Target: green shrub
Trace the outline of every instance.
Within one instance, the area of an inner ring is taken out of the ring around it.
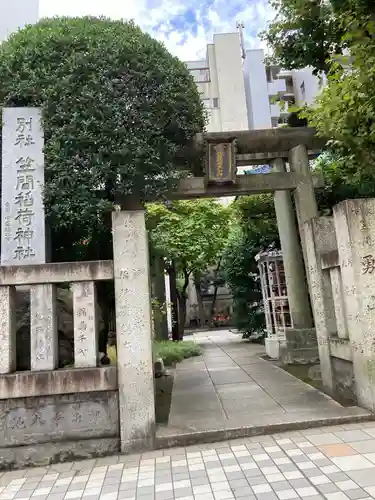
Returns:
[[[161,358],[166,366],[170,366],[174,364],[182,361],[188,358],[200,355],[202,351],[200,346],[194,342],[190,341],[177,342],[169,341],[154,341],[154,353],[157,358]]]

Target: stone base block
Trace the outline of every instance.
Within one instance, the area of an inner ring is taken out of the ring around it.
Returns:
[[[272,359],[279,359],[280,355],[280,342],[278,338],[274,336],[270,336],[272,337],[267,337],[265,340],[265,344],[266,354]]]
[[[96,458],[119,453],[120,449],[120,438],[109,438],[87,439],[75,441],[48,442],[35,445],[9,447],[7,448],[0,448],[0,470],[19,469],[27,467],[44,467],[54,463]]]
[[[299,329],[287,328],[285,331],[285,340],[281,343],[280,350],[280,358],[284,364],[307,364],[319,362],[319,355],[315,329]]]
[[[334,357],[331,357],[332,371],[334,386],[334,391],[335,395],[340,402],[344,402],[347,404],[357,405],[357,398],[353,366],[352,362]]]

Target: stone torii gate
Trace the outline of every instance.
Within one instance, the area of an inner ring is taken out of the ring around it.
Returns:
[[[304,233],[304,223],[318,215],[314,188],[323,186],[323,178],[310,172],[309,159],[316,157],[324,143],[311,128],[280,128],[282,129],[212,133],[197,138],[197,147],[207,146],[208,166],[206,176],[201,178],[191,177],[180,181],[178,189],[171,194],[171,199],[191,199],[246,195],[274,192],[277,219],[283,256],[292,328],[288,332],[290,341],[297,336],[302,344],[305,338],[311,339],[314,330],[304,263],[306,252]],[[122,442],[137,448],[149,447],[153,441],[155,428],[154,390],[152,382],[152,366],[146,361],[151,359],[151,303],[147,236],[144,210],[135,209],[113,212],[114,275],[115,281],[119,393],[126,394],[126,404],[124,409],[120,396],[120,429],[126,429],[127,436],[122,434]],[[267,163],[272,165],[273,173],[236,176],[236,167]],[[293,192],[296,214],[293,207],[291,192]],[[287,161],[291,170],[285,169]]]

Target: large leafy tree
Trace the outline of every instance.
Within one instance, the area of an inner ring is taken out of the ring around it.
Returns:
[[[45,203],[51,235],[52,261],[112,259],[111,222],[110,214],[116,202],[116,193],[136,196],[142,200],[163,195],[167,190],[171,181],[182,175],[192,167],[190,159],[184,153],[190,140],[204,128],[205,121],[201,100],[195,84],[185,65],[169,53],[163,45],[141,31],[134,23],[86,17],[47,19],[21,30],[0,46],[0,106],[33,106],[42,108],[45,138]],[[113,315],[113,287],[101,282],[98,291],[106,330],[110,329]],[[106,339],[102,335],[103,343],[101,350],[105,349]]]
[[[223,267],[227,283],[231,290],[233,297],[233,316],[234,324],[246,337],[264,332],[265,326],[265,319],[264,315],[261,289],[257,264],[255,258],[260,251],[266,249],[272,244],[278,247],[279,240],[274,203],[272,195],[256,195],[248,197],[242,197],[237,200],[234,206],[236,224],[233,225],[223,257]]]
[[[169,183],[191,167],[182,152],[189,142],[204,126],[204,116],[198,91],[184,64],[170,54],[163,45],[141,31],[134,23],[85,17],[75,18],[47,19],[21,30],[0,46],[0,106],[36,106],[42,109],[44,119],[46,175],[45,199],[48,217],[52,227],[52,244],[55,260],[71,258],[109,258],[111,253],[110,220],[108,214],[113,208],[116,191],[143,199],[165,193]],[[78,245],[82,240],[86,240],[86,245]]]
[[[167,272],[172,272],[170,264],[174,263],[179,278],[178,297],[180,316],[180,331],[183,331],[186,315],[187,288],[190,280],[201,276],[217,263],[224,248],[228,234],[229,228],[231,209],[214,200],[197,200],[193,201],[176,201],[170,207],[163,204],[151,204],[147,206],[149,234],[153,252],[164,259]]]
[[[357,22],[354,17],[349,20],[354,31],[346,36],[351,48],[351,57],[343,61],[334,63],[328,79],[328,83],[323,92],[318,98],[316,105],[303,113],[311,125],[316,127],[319,134],[329,139],[329,148],[333,155],[330,159],[335,161],[326,162],[327,175],[336,188],[336,195],[351,197],[355,194],[363,196],[374,195],[375,177],[373,167],[375,158],[375,24],[371,21],[364,24]],[[341,194],[337,190],[339,186]]]
[[[269,29],[261,35],[272,51],[272,60],[286,69],[300,69],[308,66],[312,67],[315,73],[327,72],[331,69],[332,56],[343,53],[349,46],[345,35],[351,27],[346,18],[353,16],[360,22],[364,22],[369,18],[375,19],[375,5],[373,0],[269,0],[275,12],[275,18],[270,24]]]

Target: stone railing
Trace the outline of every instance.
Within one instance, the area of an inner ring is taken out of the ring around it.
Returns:
[[[323,383],[328,390],[348,400],[355,401],[371,410],[375,408],[375,329],[375,298],[374,287],[375,265],[375,199],[368,200],[349,200],[334,206],[333,217],[323,217],[315,218],[305,223],[304,232],[307,263]]]
[[[84,262],[60,263],[25,266],[0,267],[0,399],[104,390],[116,390],[116,378],[115,367],[98,370],[98,315],[95,281],[114,280],[113,261]],[[63,283],[71,285],[73,301],[74,349],[74,368],[70,369],[57,370],[59,364],[58,349],[59,344],[56,308],[56,286]],[[16,353],[17,347],[15,309],[16,286],[27,286],[30,291],[30,371],[16,372]]]

